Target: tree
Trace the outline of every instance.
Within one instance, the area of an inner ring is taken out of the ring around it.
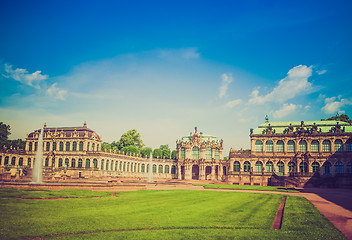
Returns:
[[[123,134],[120,139],[116,144],[117,146],[120,150],[124,147],[133,145],[140,149],[144,146],[143,142],[141,139],[140,135],[137,131],[136,129],[132,129]]]
[[[174,160],[178,159],[177,158],[177,151],[175,150],[173,150],[171,154],[171,158]]]
[[[336,116],[333,116],[327,119],[320,119],[323,121],[327,121],[331,120],[340,121],[346,122],[350,124],[352,124],[352,120],[350,119],[348,115],[344,114],[338,115],[340,114],[336,114]]]
[[[120,150],[123,152],[125,153],[123,154],[131,155],[129,154],[133,155],[137,155],[138,154],[139,156],[140,152],[139,149],[135,146],[134,145],[131,145],[129,146],[124,147]]]
[[[146,148],[142,148],[140,152],[143,158],[144,157],[148,157],[148,159],[153,151],[152,148],[148,147],[144,147]]]
[[[21,139],[18,139],[14,140],[8,140],[8,145],[9,143],[8,147],[11,146],[15,148],[24,149],[25,149],[25,141],[24,141]]]
[[[153,154],[153,158],[162,158],[162,150],[160,149],[154,149]]]
[[[8,146],[8,136],[11,134],[10,131],[11,130],[9,125],[7,125],[2,122],[0,122],[0,147],[7,146]]]

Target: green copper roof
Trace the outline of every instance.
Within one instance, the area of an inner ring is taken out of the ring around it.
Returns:
[[[218,138],[210,135],[207,135],[201,134],[202,138],[202,142],[206,142],[211,141],[209,142],[213,141],[217,142],[218,140]],[[191,141],[191,136],[184,136],[186,137],[182,137],[181,140],[183,142],[187,142]]]

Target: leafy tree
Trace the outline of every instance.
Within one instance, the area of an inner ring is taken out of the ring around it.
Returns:
[[[123,154],[131,155],[129,154],[133,155],[140,154],[140,150],[135,146],[134,145],[130,145],[130,146],[123,147],[121,150],[123,152],[125,153]]]
[[[170,159],[171,151],[170,149],[162,149],[162,156],[167,159]]]
[[[148,157],[148,159],[153,151],[152,148],[148,147],[144,147],[146,148],[142,148],[140,152],[143,158],[144,157]]]
[[[352,124],[352,121],[347,114],[340,114],[342,115],[336,114],[336,116],[333,116],[327,119],[322,119],[322,121],[328,121],[332,120],[337,121],[348,122],[346,123]]]
[[[177,159],[177,151],[175,150],[173,150],[171,154],[171,158],[175,160]]]
[[[107,143],[108,142],[103,142],[101,145],[101,150],[104,151],[105,151],[105,148],[107,152],[109,152],[111,148],[111,144]]]
[[[153,158],[158,158],[156,157],[161,158],[162,158],[162,150],[160,149],[154,149],[153,154]]]
[[[25,149],[25,141],[21,139],[17,139],[15,140],[8,140],[8,147],[11,146],[15,148],[24,149]]]
[[[0,147],[3,147],[5,144],[7,147],[8,143],[8,136],[11,134],[10,131],[11,130],[9,125],[7,125],[2,122],[0,122]]]
[[[168,144],[166,145],[160,145],[160,149],[162,150],[167,149],[169,149],[169,145]]]
[[[139,133],[138,133],[136,129],[132,129],[132,130],[127,131],[127,133],[123,134],[120,139],[116,144],[117,146],[120,150],[124,147],[133,145],[140,149],[144,146],[143,141],[142,141]]]

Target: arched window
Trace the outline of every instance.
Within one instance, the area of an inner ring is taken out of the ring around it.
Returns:
[[[185,148],[181,148],[181,157],[180,155],[181,159],[185,159]]]
[[[105,170],[109,170],[109,160],[106,160],[106,163]]]
[[[280,161],[277,163],[278,173],[277,171],[278,175],[284,175],[284,169],[285,171],[284,167],[285,169],[284,164],[282,161]]]
[[[71,167],[74,168],[75,168],[76,164],[75,166],[75,159],[72,159],[71,162]]]
[[[45,165],[47,168],[49,165],[49,159],[48,156],[45,160],[44,166]]]
[[[95,151],[95,147],[94,149],[95,146],[94,142],[93,144],[92,142],[92,150]]]
[[[263,165],[261,161],[257,161],[255,165],[255,172],[258,173],[262,173],[263,171]]]
[[[193,147],[192,152],[192,159],[199,159],[199,148],[197,147]]]
[[[335,174],[338,175],[344,174],[344,166],[342,162],[340,161],[339,161],[335,163]]]
[[[4,165],[8,165],[9,163],[9,158],[10,157],[6,156],[4,161]]]
[[[270,161],[269,160],[266,164],[266,172],[271,173],[273,172],[273,163]]]
[[[70,142],[66,142],[66,151],[70,151]]]
[[[247,162],[244,162],[244,172],[250,172],[251,170],[251,165],[249,161],[245,161]]]
[[[274,149],[273,142],[272,140],[268,140],[266,143],[266,152],[273,152]]]
[[[101,170],[104,170],[104,160],[102,158],[101,163]]]
[[[234,170],[232,171],[236,172],[240,172],[240,162],[239,161],[235,161],[233,167]]]
[[[94,168],[97,168],[98,163],[97,159],[93,159],[93,162]]]
[[[295,152],[295,142],[293,140],[289,140],[291,141],[288,141],[287,146],[287,152]]]
[[[163,166],[161,165],[159,165],[158,169],[159,167],[158,172],[159,173],[163,173]]]
[[[64,147],[64,143],[62,142],[60,142],[59,145],[59,151],[63,151]]]
[[[176,174],[176,166],[174,165],[172,165],[171,170],[171,174]]]
[[[85,168],[90,168],[90,159],[86,159],[86,163]]]
[[[91,150],[89,149],[90,145],[90,142],[88,142],[87,145],[87,151]]]
[[[50,142],[46,142],[46,151],[50,151]]]
[[[126,162],[123,162],[123,171],[126,171]]]
[[[31,158],[28,158],[27,161],[27,166],[31,167]],[[0,159],[1,161],[1,156]]]
[[[63,163],[63,159],[61,158],[59,158],[58,167],[62,167]]]
[[[215,160],[219,160],[220,153],[218,148],[216,148],[215,151]]]
[[[115,161],[115,171],[118,171],[118,161]]]
[[[338,139],[335,141],[335,152],[342,152],[343,150],[343,144],[342,140]]]
[[[54,167],[55,165],[55,158],[53,156],[52,161],[52,165],[50,166]]]
[[[302,152],[307,152],[307,142],[305,140],[301,140],[299,143],[299,151]]]
[[[322,146],[323,153],[324,152],[331,152],[331,142],[328,140],[324,140]]]
[[[78,162],[78,168],[82,168],[82,159],[79,159]]]
[[[331,174],[331,163],[327,161],[323,164],[323,174],[327,176],[330,176]]]
[[[212,159],[212,151],[210,147],[207,147],[206,150],[206,159]]]
[[[29,151],[32,151],[32,146],[33,146],[32,142],[29,142]]]
[[[53,142],[53,149],[51,150],[56,151],[56,146],[57,146],[56,142]]]
[[[120,161],[119,164],[119,171],[122,171],[122,161]]]
[[[305,173],[309,172],[308,171],[308,164],[304,162],[301,162],[300,165],[300,172]]]
[[[345,171],[349,174],[352,174],[352,162],[351,161],[347,163],[347,169],[346,170],[348,171]]]
[[[165,173],[168,174],[169,174],[169,165],[166,165],[165,168]]]
[[[350,139],[346,141],[346,151],[351,152],[352,150],[352,140]]]
[[[312,165],[312,172],[314,173],[319,171],[320,165],[318,162],[313,162]]]
[[[12,157],[11,161],[11,165],[16,165],[16,157]]]
[[[21,158],[23,157],[19,158],[19,165],[18,163],[19,166],[23,166],[23,158]]]
[[[83,151],[83,141],[80,141],[79,144],[79,151]]]
[[[35,142],[34,146],[36,147],[34,147],[35,149],[36,152],[38,148],[38,142]]]
[[[293,173],[297,172],[296,165],[295,163],[291,161],[291,162],[288,163],[289,172],[292,173]]]
[[[65,167],[69,167],[69,159],[67,157],[65,160]]]
[[[99,151],[99,144],[97,144],[97,151]]]
[[[141,172],[144,173],[145,171],[145,164],[142,164],[141,167]]]
[[[77,142],[73,142],[72,147],[72,151],[77,151]]]
[[[279,152],[284,152],[284,142],[282,140],[278,140],[280,141],[277,141],[276,146],[276,151]]]
[[[317,140],[313,140],[311,143],[311,152],[319,152],[319,142]]]
[[[263,145],[262,141],[258,140],[255,142],[255,152],[263,152]]]
[[[156,173],[157,171],[157,166],[154,164],[152,167],[152,173]]]

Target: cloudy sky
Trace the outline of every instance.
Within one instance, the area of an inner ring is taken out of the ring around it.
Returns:
[[[174,150],[176,140],[190,133],[196,125],[200,131],[216,136],[224,140],[226,156],[230,147],[237,149],[249,147],[249,130],[264,122],[265,114],[269,115],[270,121],[285,121],[318,120],[340,113],[351,115],[352,105],[351,81],[352,77],[352,1],[346,1],[124,1],[4,1],[0,2],[0,121],[10,124],[12,129],[11,138],[25,138],[28,132],[41,128],[45,122],[49,127],[70,126],[82,126],[84,121],[107,142],[118,140],[123,133],[134,128],[139,131],[145,144],[154,148],[166,143]]]

